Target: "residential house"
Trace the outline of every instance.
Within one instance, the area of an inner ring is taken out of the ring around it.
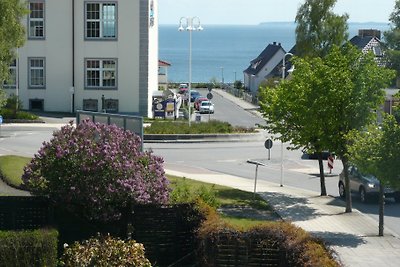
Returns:
[[[265,80],[273,76],[272,72],[281,63],[284,56],[286,52],[282,47],[280,43],[273,42],[273,43],[268,45],[260,54],[260,55],[251,61],[249,66],[244,72],[244,85],[246,89],[250,91],[253,95],[257,95],[260,84]]]
[[[158,0],[28,0],[27,5],[30,12],[23,21],[26,26],[26,44],[18,50],[18,58],[9,69],[15,78],[5,85],[7,94],[18,94],[23,103],[23,109],[62,112],[73,112],[77,110],[105,111],[146,116],[151,116],[152,92],[158,90],[158,21],[157,14]]]
[[[160,60],[158,62],[158,84],[159,90],[164,90],[168,89],[168,68],[172,65],[166,61]]]

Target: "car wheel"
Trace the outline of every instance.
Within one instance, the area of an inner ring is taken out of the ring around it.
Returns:
[[[345,198],[345,187],[343,183],[341,181],[339,184],[339,195],[341,198]]]
[[[367,195],[365,190],[364,187],[361,187],[359,191],[360,200],[362,203],[366,203],[367,201]]]

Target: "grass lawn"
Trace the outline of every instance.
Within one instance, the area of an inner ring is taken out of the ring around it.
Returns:
[[[220,204],[222,209],[225,207],[236,207],[240,211],[241,207],[246,208],[250,208],[264,213],[271,214],[271,217],[275,217],[275,214],[271,207],[267,202],[258,195],[257,194],[255,200],[253,193],[240,190],[229,187],[211,184],[185,178],[171,176],[167,176],[171,183],[171,188],[173,189],[180,183],[185,182],[190,189],[191,193],[195,193],[200,187],[205,187],[214,191],[217,199]],[[234,216],[224,215],[220,217],[224,220],[238,228],[247,229],[254,226],[265,222],[265,220],[255,219],[250,217],[246,217],[242,216]]]
[[[27,157],[16,156],[10,155],[6,155],[8,156],[0,156],[0,173],[2,174],[3,178],[7,183],[15,186],[19,186],[22,182],[21,177],[23,173],[23,170],[24,166],[28,164],[31,160],[31,158]]]

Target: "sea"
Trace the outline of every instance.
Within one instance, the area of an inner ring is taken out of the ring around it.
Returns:
[[[192,32],[192,82],[209,82],[213,81],[220,82],[231,83],[237,80],[243,80],[243,72],[248,66],[251,60],[255,59],[269,44],[274,42],[281,43],[285,51],[289,51],[295,44],[295,28],[296,26],[294,22],[269,22],[256,25],[201,25],[205,30]],[[187,83],[189,79],[189,32],[185,31],[182,32],[178,31],[178,25],[159,25],[159,59],[172,64],[168,69],[168,78],[170,82],[183,83]],[[390,28],[388,23],[367,22],[365,23],[349,23],[349,39],[358,34],[358,29],[377,29],[383,32]]]

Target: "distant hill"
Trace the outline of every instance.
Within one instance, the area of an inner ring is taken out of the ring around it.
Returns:
[[[390,26],[389,25],[387,22],[349,22],[349,28],[352,27],[357,27],[371,26],[376,26],[380,28],[385,27],[385,28]],[[293,21],[289,21],[285,22],[262,22],[258,25],[263,26],[281,26],[279,27],[286,26],[294,26],[297,24]]]

